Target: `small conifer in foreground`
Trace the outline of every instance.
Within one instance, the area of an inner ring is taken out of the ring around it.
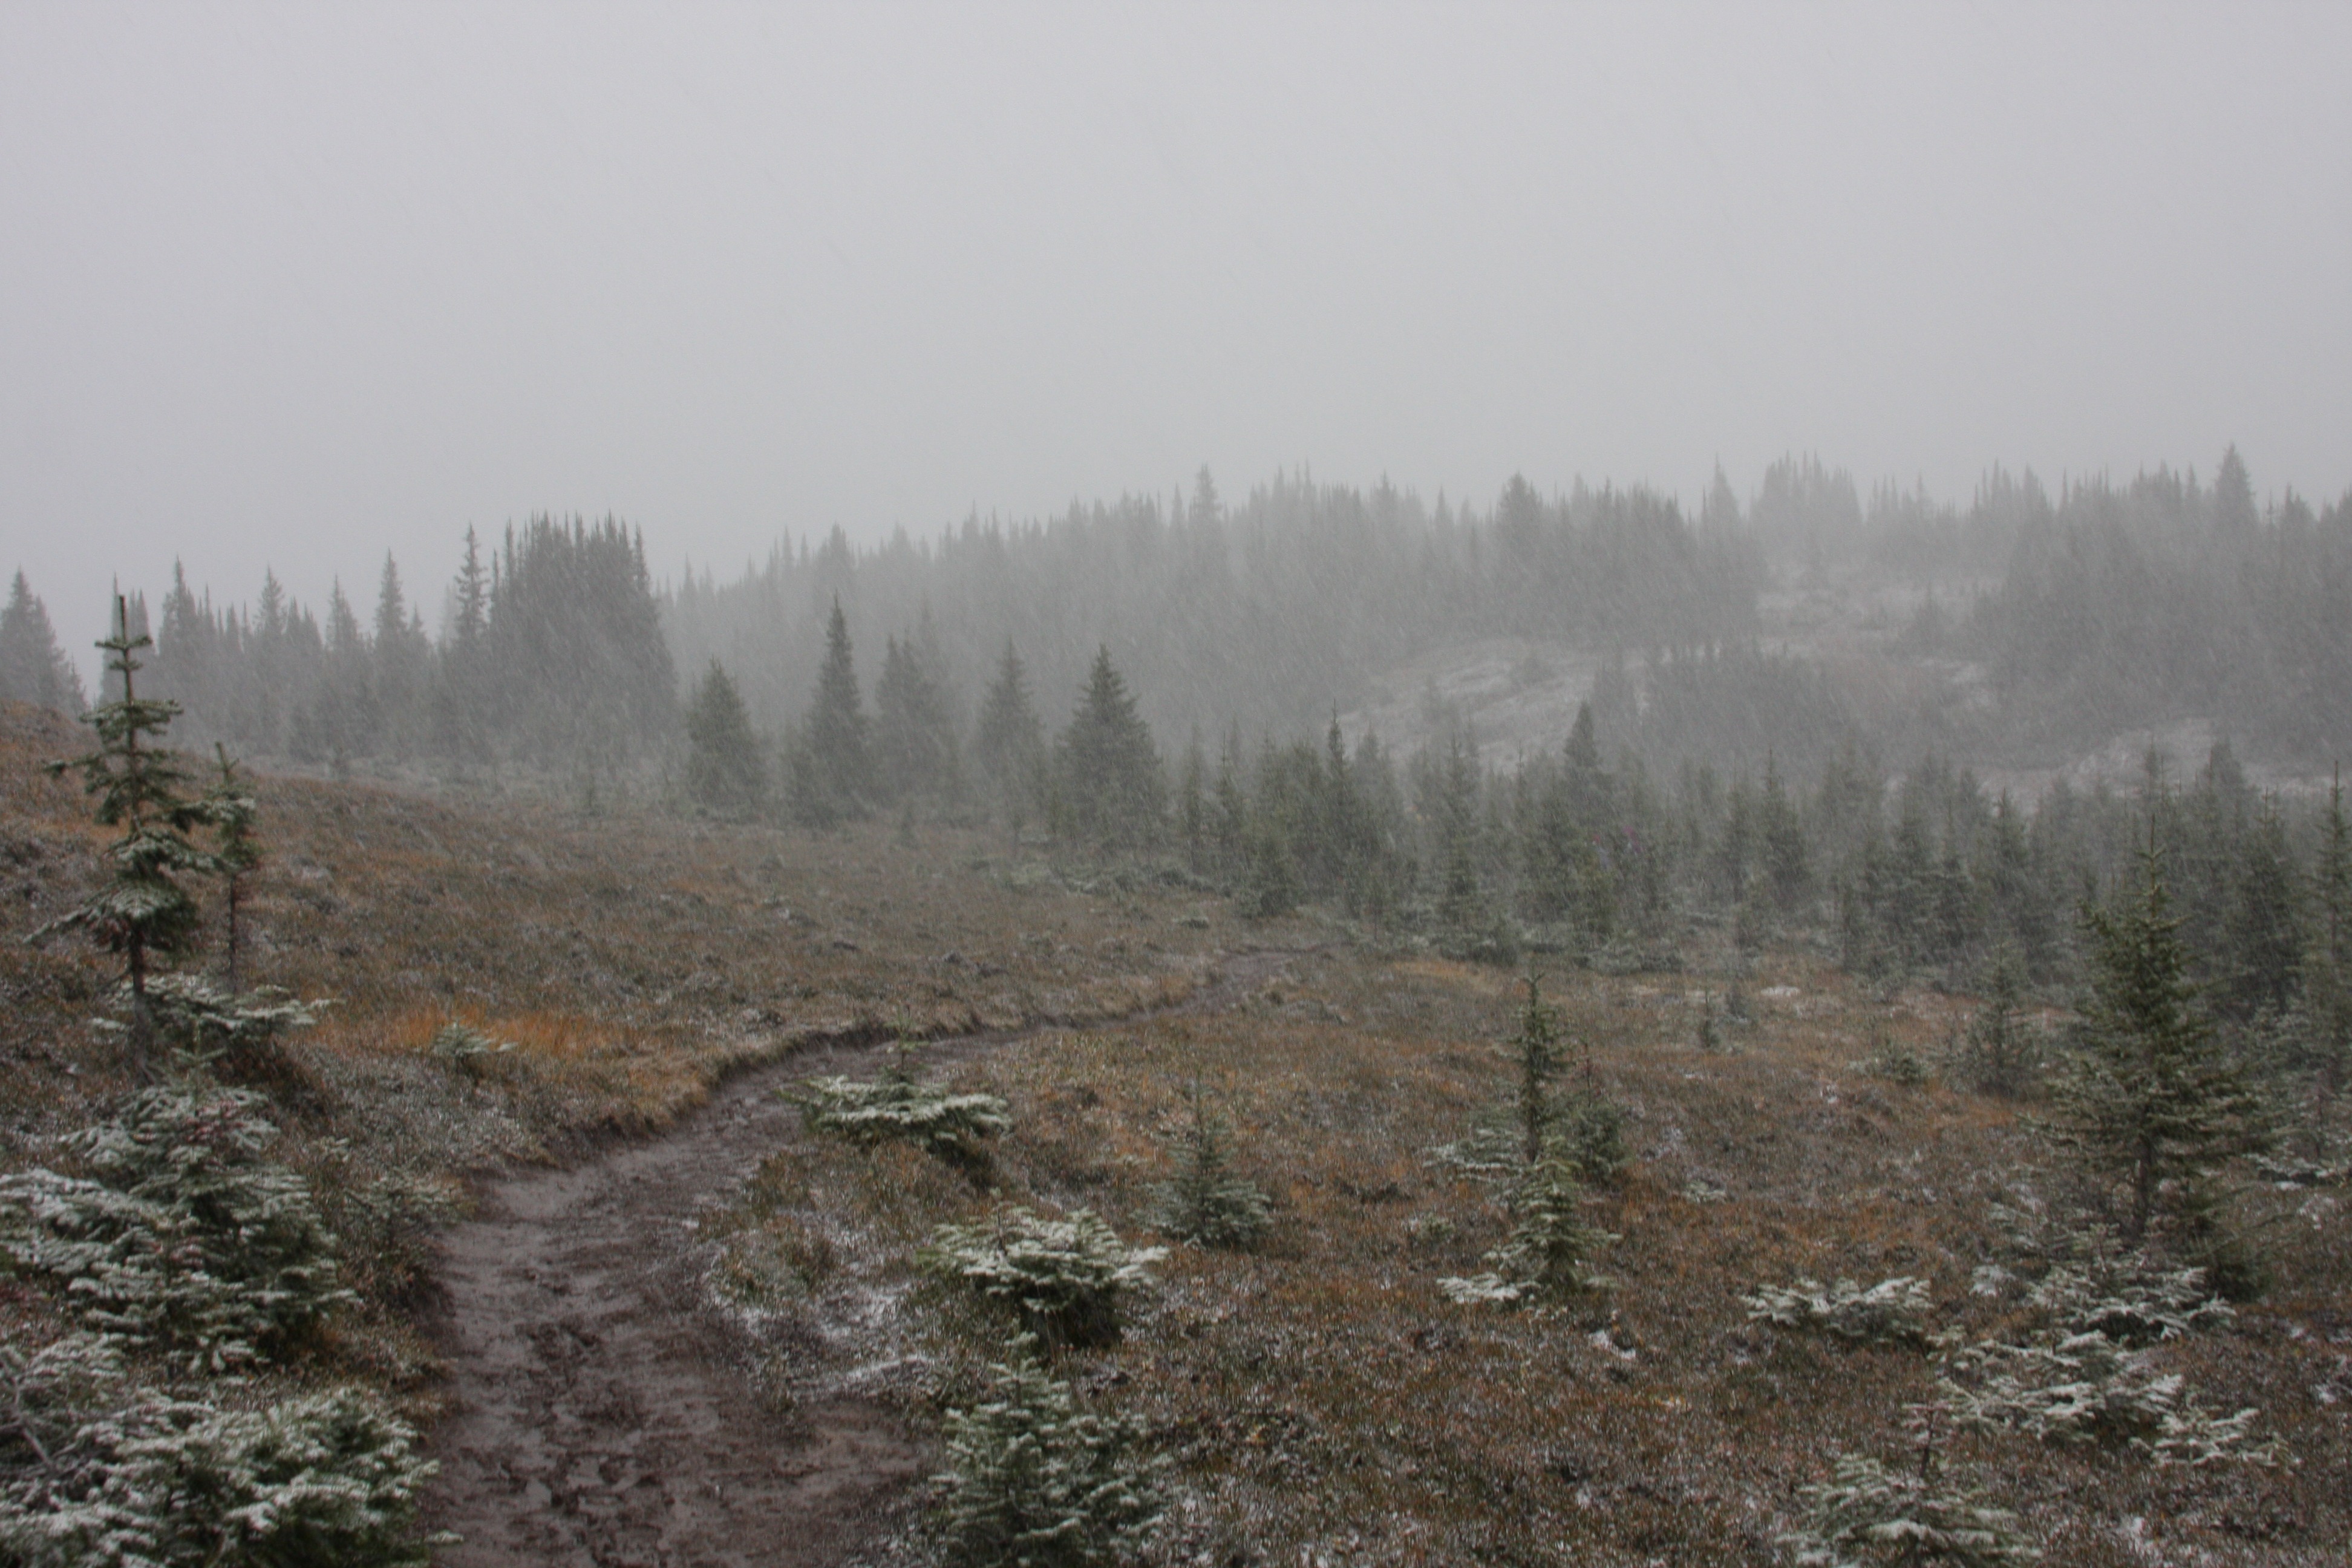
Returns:
[[[1197,1083],[1190,1092],[1190,1120],[1180,1139],[1180,1168],[1173,1181],[1159,1188],[1154,1224],[1167,1235],[1212,1248],[1244,1248],[1254,1244],[1272,1224],[1265,1194],[1231,1169],[1230,1130],[1223,1118],[1211,1108]]]
[[[99,735],[98,748],[79,757],[49,763],[52,773],[79,772],[88,795],[97,797],[96,820],[122,831],[107,853],[112,869],[109,881],[72,910],[33,933],[33,942],[78,928],[108,951],[123,954],[132,1015],[129,1038],[131,1072],[139,1082],[149,1079],[154,1030],[147,987],[152,959],[186,952],[194,943],[199,925],[198,907],[177,878],[215,870],[217,860],[189,839],[190,831],[212,819],[209,805],[184,795],[185,774],[173,754],[146,738],[160,737],[182,710],[176,702],[137,697],[134,678],[144,664],[133,656],[152,639],[128,632],[126,602],[117,595],[115,632],[96,646],[109,654],[108,671],[121,679],[121,697],[97,706],[83,718]]]
[[[934,1479],[940,1500],[932,1529],[943,1562],[954,1568],[1089,1568],[1129,1561],[1163,1517],[1158,1468],[1139,1453],[1146,1431],[1138,1418],[1083,1412],[1067,1386],[1037,1364],[1035,1342],[1024,1335],[1012,1342],[1015,1360],[992,1366],[986,1398],[949,1414],[944,1424],[947,1471]]]

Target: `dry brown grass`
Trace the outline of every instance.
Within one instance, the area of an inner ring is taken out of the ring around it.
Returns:
[[[346,1328],[352,1353],[413,1368],[423,1364],[401,1322],[423,1256],[417,1226],[449,1211],[452,1179],[511,1160],[570,1159],[610,1138],[656,1131],[701,1101],[723,1073],[818,1041],[954,1034],[1118,1017],[1179,1001],[1200,985],[1234,923],[1198,896],[1149,886],[1083,896],[1029,865],[1014,877],[990,837],[926,828],[910,847],[883,824],[830,838],[644,815],[586,816],[530,798],[427,797],[375,785],[264,776],[257,780],[265,862],[249,886],[247,978],[334,1004],[289,1050],[294,1071],[271,1082],[285,1105],[285,1155],[325,1188],[341,1229],[404,1256],[361,1261],[375,1313]],[[57,1157],[48,1138],[94,1119],[127,1085],[116,1044],[89,1027],[119,975],[119,963],[70,940],[31,948],[18,939],[69,907],[94,883],[109,832],[90,823],[79,789],[40,765],[85,747],[88,731],[50,713],[0,707],[0,891],[8,912],[0,959],[0,1170]],[[456,1021],[516,1047],[465,1066],[436,1058],[430,1039]],[[415,1199],[413,1223],[375,1211]]]
[[[266,779],[257,977],[340,1003],[295,1053],[311,1084],[289,1142],[320,1180],[352,1190],[389,1173],[429,1183],[505,1159],[568,1159],[598,1140],[665,1126],[731,1067],[814,1039],[1055,1026],[948,1067],[958,1083],[1005,1095],[1016,1122],[982,1182],[905,1149],[823,1145],[780,1153],[722,1215],[721,1289],[777,1335],[778,1379],[829,1324],[867,1372],[920,1350],[931,1394],[954,1398],[999,1325],[915,1284],[908,1256],[934,1224],[1012,1200],[1093,1208],[1138,1235],[1196,1079],[1234,1123],[1240,1168],[1275,1195],[1277,1226],[1255,1253],[1173,1252],[1120,1346],[1072,1363],[1093,1394],[1145,1411],[1179,1462],[1184,1550],[1232,1562],[1761,1563],[1834,1449],[1897,1452],[1901,1410],[1932,1385],[1927,1356],[1778,1333],[1747,1322],[1739,1293],[1799,1275],[1927,1278],[1946,1321],[1990,1333],[2009,1309],[1969,1293],[1971,1270],[2001,1256],[1989,1205],[2059,1190],[2042,1142],[2011,1106],[1860,1070],[1880,1037],[1932,1056],[1965,1004],[1916,993],[1880,1002],[1812,959],[1770,956],[1741,983],[1757,1017],[1707,1055],[1694,1046],[1712,980],[1551,976],[1597,1085],[1625,1107],[1633,1165],[1595,1215],[1624,1238],[1598,1260],[1615,1288],[1544,1314],[1454,1307],[1435,1280],[1473,1270],[1503,1227],[1490,1195],[1424,1159],[1504,1090],[1514,983],[1494,970],[1357,951],[1306,919],[1267,931],[1175,889],[1078,894],[1007,870],[991,840],[931,829],[909,850],[883,825],[835,838]],[[2005,1438],[1955,1443],[2063,1563],[2332,1563],[2352,1549],[2352,1230],[2340,1194],[2275,1194],[2267,1239],[2276,1285],[2232,1326],[2164,1352],[2218,1409],[2255,1404],[2296,1457],[2285,1469],[2158,1474],[2124,1454],[2072,1454]],[[20,1164],[121,1087],[110,1047],[83,1026],[110,968],[82,950],[0,947],[0,1164]],[[0,884],[19,930],[55,914],[96,869],[76,792],[33,771],[79,742],[72,729],[14,710],[0,717]],[[376,1311],[346,1326],[341,1352],[388,1382],[416,1381],[425,1364],[401,1316],[415,1279],[396,1235],[383,1241]],[[1192,1014],[1136,1016],[1197,993],[1225,955],[1268,944],[1303,950],[1244,993]],[[431,1057],[432,1034],[457,1019],[518,1047],[468,1073]],[[0,1282],[0,1328],[38,1324],[39,1300]]]
[[[1627,1108],[1635,1164],[1597,1215],[1625,1238],[1601,1259],[1615,1288],[1540,1314],[1454,1306],[1435,1280],[1472,1270],[1503,1227],[1490,1196],[1423,1158],[1507,1087],[1493,1045],[1515,1021],[1507,976],[1426,960],[1393,963],[1335,950],[1307,956],[1245,1007],[1223,1015],[1044,1035],[971,1062],[956,1080],[1007,1096],[1016,1124],[997,1162],[998,1198],[1094,1207],[1139,1236],[1195,1079],[1234,1121],[1244,1170],[1275,1195],[1280,1219],[1267,1245],[1244,1256],[1176,1249],[1123,1347],[1072,1364],[1099,1395],[1148,1412],[1181,1463],[1186,1551],[1270,1563],[1764,1563],[1835,1449],[1901,1455],[1903,1407],[1932,1392],[1932,1363],[1921,1350],[1847,1346],[1751,1325],[1738,1297],[1762,1280],[1916,1274],[1932,1281],[1941,1323],[1990,1334],[2010,1310],[1969,1294],[1970,1272],[2000,1250],[1988,1205],[2052,1184],[2014,1109],[1937,1088],[1899,1089],[1857,1072],[1874,1032],[1934,1045],[1951,1003],[1916,995],[1882,1006],[1818,965],[1782,960],[1755,983],[1796,993],[1764,999],[1722,1056],[1695,1049],[1696,985],[1554,977],[1597,1084]],[[1979,1468],[2064,1563],[2341,1562],[2352,1468],[2344,1409],[2315,1399],[2352,1342],[2340,1211],[2273,1245],[2282,1289],[2226,1329],[2166,1352],[2211,1405],[2258,1405],[2297,1457],[2289,1468],[2158,1473],[2126,1454],[2067,1454],[2018,1439],[1965,1438],[1948,1459]],[[900,1172],[870,1202],[879,1235],[911,1239],[926,1221],[976,1213],[983,1195],[939,1174],[926,1202]],[[933,1331],[942,1398],[954,1398],[999,1326],[968,1315]],[[1723,1192],[1716,1202],[1685,1195],[1695,1181]]]

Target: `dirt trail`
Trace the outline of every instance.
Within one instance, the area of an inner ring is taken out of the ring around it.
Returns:
[[[432,1441],[442,1469],[425,1502],[428,1527],[464,1537],[437,1558],[450,1568],[544,1564],[680,1568],[783,1568],[839,1563],[875,1528],[885,1507],[925,1471],[925,1450],[886,1407],[849,1397],[802,1407],[784,1416],[767,1407],[733,1362],[725,1331],[701,1310],[693,1226],[700,1210],[730,1195],[766,1157],[800,1136],[799,1113],[773,1091],[813,1072],[868,1070],[879,1050],[819,1049],[736,1077],[674,1132],[567,1170],[509,1174],[487,1187],[479,1215],[444,1239],[438,1273],[447,1305],[436,1327],[455,1396]],[[1217,979],[1174,1012],[1219,1011],[1294,956],[1270,952],[1227,958]],[[984,1049],[1001,1037],[942,1043],[945,1049]]]

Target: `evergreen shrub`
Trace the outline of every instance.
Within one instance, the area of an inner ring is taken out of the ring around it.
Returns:
[[[918,1265],[939,1278],[960,1281],[983,1297],[1013,1308],[1024,1330],[1049,1348],[1098,1345],[1115,1342],[1121,1334],[1118,1310],[1121,1295],[1147,1281],[1149,1268],[1167,1256],[1164,1247],[1129,1248],[1104,1220],[1083,1208],[1057,1220],[1024,1207],[1013,1207],[976,1224],[940,1226],[918,1255]]]
[[[1742,1299],[1751,1321],[1767,1321],[1784,1328],[1826,1331],[1842,1338],[1866,1343],[1917,1343],[1925,1342],[1933,1302],[1925,1282],[1911,1277],[1894,1277],[1866,1289],[1845,1278],[1826,1286],[1811,1278],[1801,1278],[1790,1286],[1766,1285]]]
[[[1207,1247],[1241,1248],[1253,1245],[1269,1228],[1271,1218],[1265,1194],[1232,1170],[1229,1129],[1196,1089],[1192,1096],[1192,1117],[1181,1139],[1180,1165],[1175,1179],[1157,1189],[1153,1225],[1166,1234]]]
[[[1146,1433],[1139,1419],[1082,1412],[1068,1388],[1025,1355],[1015,1363],[992,1366],[988,1398],[945,1418],[947,1471],[935,1479],[940,1500],[932,1528],[942,1561],[952,1568],[1092,1568],[1129,1560],[1162,1518],[1159,1468],[1139,1452]],[[1035,1348],[1025,1337],[1013,1344],[1020,1352]]]
[[[1835,1459],[1832,1480],[1804,1488],[1809,1514],[1801,1527],[1782,1538],[1800,1568],[1866,1568],[1878,1564],[1952,1563],[1966,1568],[1997,1568],[2040,1560],[2041,1553],[2021,1535],[2014,1514],[1988,1505],[1976,1490],[1948,1482],[1938,1484],[1931,1476],[1892,1469],[1867,1456],[1842,1455]]]
[[[839,1076],[808,1080],[797,1094],[787,1093],[802,1109],[810,1131],[838,1135],[865,1145],[891,1142],[908,1142],[947,1160],[970,1163],[985,1159],[985,1140],[1006,1132],[1012,1125],[1007,1103],[1001,1097],[982,1093],[952,1093],[941,1087],[921,1083],[895,1066],[877,1080],[864,1081]]]
[[[263,1156],[277,1130],[260,1112],[261,1096],[236,1089],[161,1087],[135,1092],[118,1117],[62,1139],[93,1173],[75,1178],[42,1167],[0,1178],[0,1250],[19,1271],[55,1281],[66,1310],[84,1326],[137,1345],[157,1347],[190,1369],[218,1372],[253,1361],[266,1347],[298,1335],[350,1294],[338,1287],[333,1237],[325,1230],[302,1179]]]
[[[102,1337],[77,1332],[37,1350],[0,1346],[0,1371],[14,1392],[16,1420],[0,1439],[0,1560],[28,1568],[386,1568],[428,1563],[429,1545],[414,1535],[417,1495],[436,1467],[416,1451],[415,1434],[374,1396],[352,1387],[297,1395],[251,1408],[223,1408],[128,1383],[113,1347]]]

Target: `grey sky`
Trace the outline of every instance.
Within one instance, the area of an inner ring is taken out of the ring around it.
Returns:
[[[1694,500],[1718,455],[1743,494],[1788,449],[1960,497],[1992,461],[2058,473],[2213,460],[2235,439],[2263,489],[2337,495],[2352,471],[2352,5],[1745,7],[945,6],[102,5],[14,0],[0,10],[0,573],[22,563],[78,650],[95,634],[109,576],[159,590],[175,553],[221,597],[248,599],[268,562],[314,605],[338,572],[364,613],[387,545],[432,614],[464,528],[574,509],[641,522],[662,572],[689,554],[728,572],[785,530],[932,531],[971,509],[1024,517],[1092,495],[1175,487],[1205,461],[1233,493],[1283,466],[1489,499],[1502,479],[1647,480]]]

